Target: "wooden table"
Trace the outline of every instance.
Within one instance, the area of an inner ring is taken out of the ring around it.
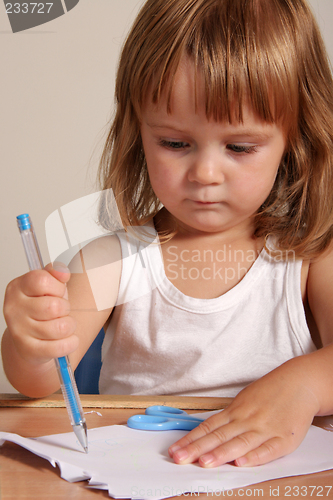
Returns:
[[[51,466],[49,462],[10,442],[6,442],[0,449],[0,500],[32,499],[37,500],[70,499],[91,500],[101,498],[109,498],[107,491],[87,489],[87,482],[70,483],[60,478],[59,469]],[[71,428],[61,394],[40,400],[21,399],[17,396],[0,394],[0,430],[19,434],[26,437],[35,437],[50,434],[70,432]],[[154,397],[88,396],[81,397],[84,412],[91,411],[86,417],[88,428],[117,424],[125,424],[128,418],[135,413],[144,413],[144,408],[153,404],[165,404],[171,406],[184,408],[190,412],[201,410],[211,410],[225,407],[231,401],[226,398]],[[268,498],[278,497],[333,498],[333,470],[310,475],[278,479],[250,486],[243,489],[230,490],[218,496]],[[202,493],[199,497],[207,497]],[[198,495],[191,494],[196,499]],[[214,496],[209,493],[208,498]]]

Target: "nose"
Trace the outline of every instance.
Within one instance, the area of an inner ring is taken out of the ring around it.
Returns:
[[[193,160],[188,172],[188,178],[190,182],[196,182],[203,185],[215,184],[219,184],[223,183],[225,179],[222,162],[221,158],[217,158],[216,154],[210,153],[201,153],[196,156]]]

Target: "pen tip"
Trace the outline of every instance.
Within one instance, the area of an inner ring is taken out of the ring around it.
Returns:
[[[86,447],[84,448],[86,455],[88,452],[88,447]]]

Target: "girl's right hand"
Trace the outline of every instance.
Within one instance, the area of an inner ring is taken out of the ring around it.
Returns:
[[[34,364],[47,363],[50,359],[59,357],[69,354],[77,349],[79,342],[78,337],[74,334],[76,327],[76,322],[70,315],[70,305],[68,298],[66,283],[70,280],[70,271],[63,264],[55,263],[53,267],[50,263],[44,270],[32,271],[13,280],[7,287],[4,303],[4,314],[10,336],[17,352],[26,362]]]

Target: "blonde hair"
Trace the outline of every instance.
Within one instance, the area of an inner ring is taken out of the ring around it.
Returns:
[[[305,258],[316,257],[326,248],[332,239],[333,203],[333,86],[330,67],[318,26],[305,0],[148,0],[141,9],[123,47],[116,80],[116,112],[101,159],[100,176],[103,189],[112,188],[124,226],[142,225],[156,214],[161,206],[150,185],[140,134],[139,115],[148,96],[156,103],[164,91],[170,98],[174,77],[183,56],[191,57],[197,71],[203,75],[206,92],[206,116],[219,121],[237,119],[242,121],[242,106],[246,100],[264,122],[281,122],[287,134],[287,147],[271,193],[255,215],[255,236],[274,235],[280,249],[295,251],[296,255]],[[101,205],[101,224],[108,228],[108,202],[106,198]]]

